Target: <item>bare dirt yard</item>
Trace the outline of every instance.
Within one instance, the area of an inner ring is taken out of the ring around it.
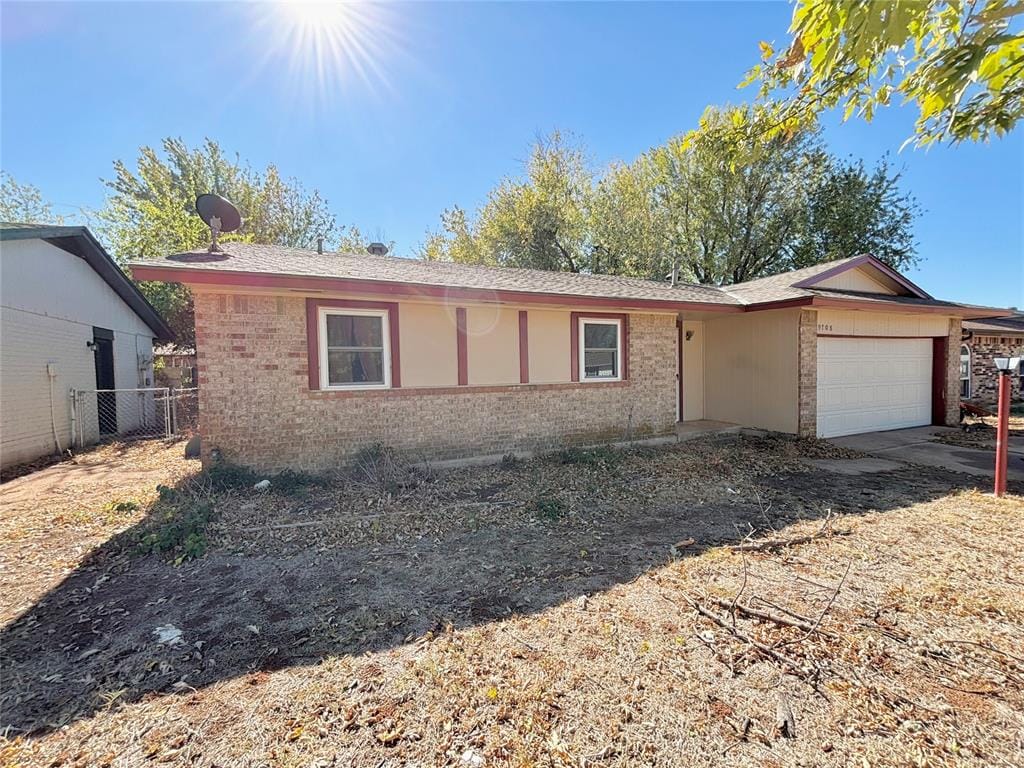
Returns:
[[[59,476],[29,476],[0,487],[0,764],[36,766],[683,766],[713,764],[749,766],[1024,765],[1024,487],[999,501],[984,493],[986,480],[920,467],[848,475],[829,470],[826,459],[845,469],[858,456],[823,443],[772,437],[736,437],[654,449],[571,451],[491,467],[436,471],[404,464],[386,451],[368,452],[354,472],[326,479],[283,474],[263,493],[252,488],[260,477],[226,467],[207,475],[181,457],[182,444],[110,447]]]

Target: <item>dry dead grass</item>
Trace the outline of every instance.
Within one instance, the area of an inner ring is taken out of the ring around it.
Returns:
[[[972,490],[930,495],[920,503],[894,504],[906,475],[847,478],[798,468],[801,448],[775,444],[774,452],[702,446],[648,456],[644,475],[659,479],[637,504],[676,504],[681,516],[725,497],[773,496],[773,504],[793,509],[831,492],[840,511],[853,493],[871,492],[880,510],[845,514],[832,521],[849,535],[825,537],[775,553],[739,553],[720,545],[647,569],[630,581],[508,618],[432,630],[385,650],[328,656],[317,664],[243,673],[201,687],[155,692],[127,703],[116,690],[96,712],[40,736],[11,738],[0,749],[4,765],[398,766],[403,765],[622,766],[628,765],[857,766],[1021,765],[1024,752],[1024,554],[1021,547],[1024,497],[997,500]],[[797,677],[692,610],[688,597],[726,617],[713,598],[735,599],[744,604],[774,606],[821,621],[819,631],[803,639],[801,631],[737,618],[736,629],[796,660],[805,672]],[[781,738],[774,723],[781,693],[791,701],[797,738]],[[775,537],[817,532],[820,519],[779,525]],[[582,491],[543,474],[545,491],[576,500]],[[667,482],[687,467],[701,479],[666,490]],[[765,462],[758,473],[737,473],[730,463],[754,460]],[[569,535],[564,526],[532,527],[532,537]],[[494,470],[476,471],[484,489],[494,485]],[[385,528],[371,544],[388,540],[395,532]],[[701,470],[688,464],[687,451],[696,454]],[[492,558],[516,558],[515,552],[495,551]],[[499,526],[502,521],[486,518],[476,525]],[[277,544],[283,550],[303,543],[290,540]]]
[[[0,486],[0,591],[5,597],[0,603],[0,623],[6,623],[78,566],[85,554],[115,534],[139,522],[157,497],[156,484],[161,483],[171,485],[200,469],[198,461],[184,459],[183,442],[146,441],[102,445],[79,455],[74,459],[10,481]]]

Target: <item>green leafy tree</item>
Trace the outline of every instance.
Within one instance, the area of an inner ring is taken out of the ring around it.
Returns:
[[[660,167],[646,156],[629,165],[613,164],[595,184],[587,210],[591,247],[589,267],[592,272],[615,274],[661,280],[672,271],[676,243],[673,239],[674,208],[658,196],[663,190]]]
[[[0,221],[15,223],[50,224],[59,225],[64,223],[63,217],[55,213],[51,204],[44,199],[39,189],[31,184],[19,184],[8,172],[0,171]]]
[[[504,178],[491,193],[475,220],[470,222],[459,208],[447,211],[442,218],[442,232],[430,234],[420,252],[423,258],[575,272],[588,270],[589,248],[586,211],[594,180],[583,151],[554,133],[551,137],[537,141],[527,162],[525,179]]]
[[[790,29],[791,41],[778,56],[770,44],[761,42],[762,64],[752,70],[744,84],[759,81],[762,96],[786,95],[781,111],[770,104],[760,108],[773,118],[769,135],[784,135],[828,109],[842,107],[845,120],[857,114],[870,122],[876,110],[895,101],[914,104],[918,111],[914,135],[907,141],[922,146],[941,141],[985,140],[1008,133],[1024,115],[1024,4],[1016,0],[924,0],[877,2],[870,0],[796,0]]]
[[[745,124],[756,125],[752,135],[757,136],[756,117],[750,107],[743,111],[711,108],[703,115],[700,128],[650,152],[653,162],[660,169],[659,196],[664,202],[671,225],[673,259],[700,283],[721,284],[739,282],[785,270],[790,265],[790,247],[799,230],[801,212],[806,205],[808,189],[823,156],[817,132],[803,129],[790,138],[756,138],[757,144],[738,156],[733,145],[738,113]]]
[[[105,182],[110,192],[104,208],[99,212],[100,232],[119,260],[154,258],[207,246],[210,230],[194,211],[196,196],[212,191],[232,201],[242,212],[244,223],[239,232],[223,234],[221,242],[246,241],[314,249],[322,237],[326,249],[364,253],[365,241],[357,228],[339,226],[318,190],[308,191],[297,181],[282,178],[273,164],[258,172],[237,157],[226,155],[217,142],[207,139],[201,146],[192,148],[180,139],[167,138],[161,143],[161,152],[149,147],[141,148],[134,170],[118,159],[114,165],[114,178]],[[147,297],[169,322],[181,345],[195,344],[191,295],[184,286],[144,282],[139,285]]]
[[[624,275],[660,280],[673,273],[683,280],[714,284],[730,284],[849,255],[872,252],[898,269],[914,261],[913,224],[918,211],[913,199],[900,191],[900,177],[884,162],[870,173],[859,163],[839,163],[824,152],[816,129],[796,129],[791,136],[766,137],[763,115],[751,106],[743,109],[713,108],[706,111],[699,128],[653,149],[630,164],[615,163],[601,174],[588,170],[583,150],[556,137],[535,145],[523,179],[503,179],[474,217],[457,207],[442,214],[442,232],[430,235],[420,251],[424,258],[459,262]]]
[[[803,212],[799,235],[791,247],[791,267],[796,268],[864,253],[870,253],[897,270],[906,270],[918,261],[912,227],[921,210],[913,197],[900,189],[900,173],[893,170],[885,158],[869,171],[861,160],[838,161],[830,158],[824,165],[808,193],[806,207]]]

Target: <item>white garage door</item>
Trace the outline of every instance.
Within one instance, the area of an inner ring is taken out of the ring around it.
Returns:
[[[817,430],[820,438],[931,424],[932,339],[834,338],[818,337],[817,404]]]

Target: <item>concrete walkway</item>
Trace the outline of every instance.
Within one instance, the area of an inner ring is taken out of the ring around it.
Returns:
[[[953,471],[979,476],[991,477],[994,472],[994,455],[992,451],[948,445],[934,440],[934,436],[946,432],[956,432],[956,428],[926,426],[892,431],[866,433],[829,439],[836,445],[891,460],[945,468]],[[1014,480],[1024,480],[1024,445],[1012,440],[1008,466],[1008,478]]]

